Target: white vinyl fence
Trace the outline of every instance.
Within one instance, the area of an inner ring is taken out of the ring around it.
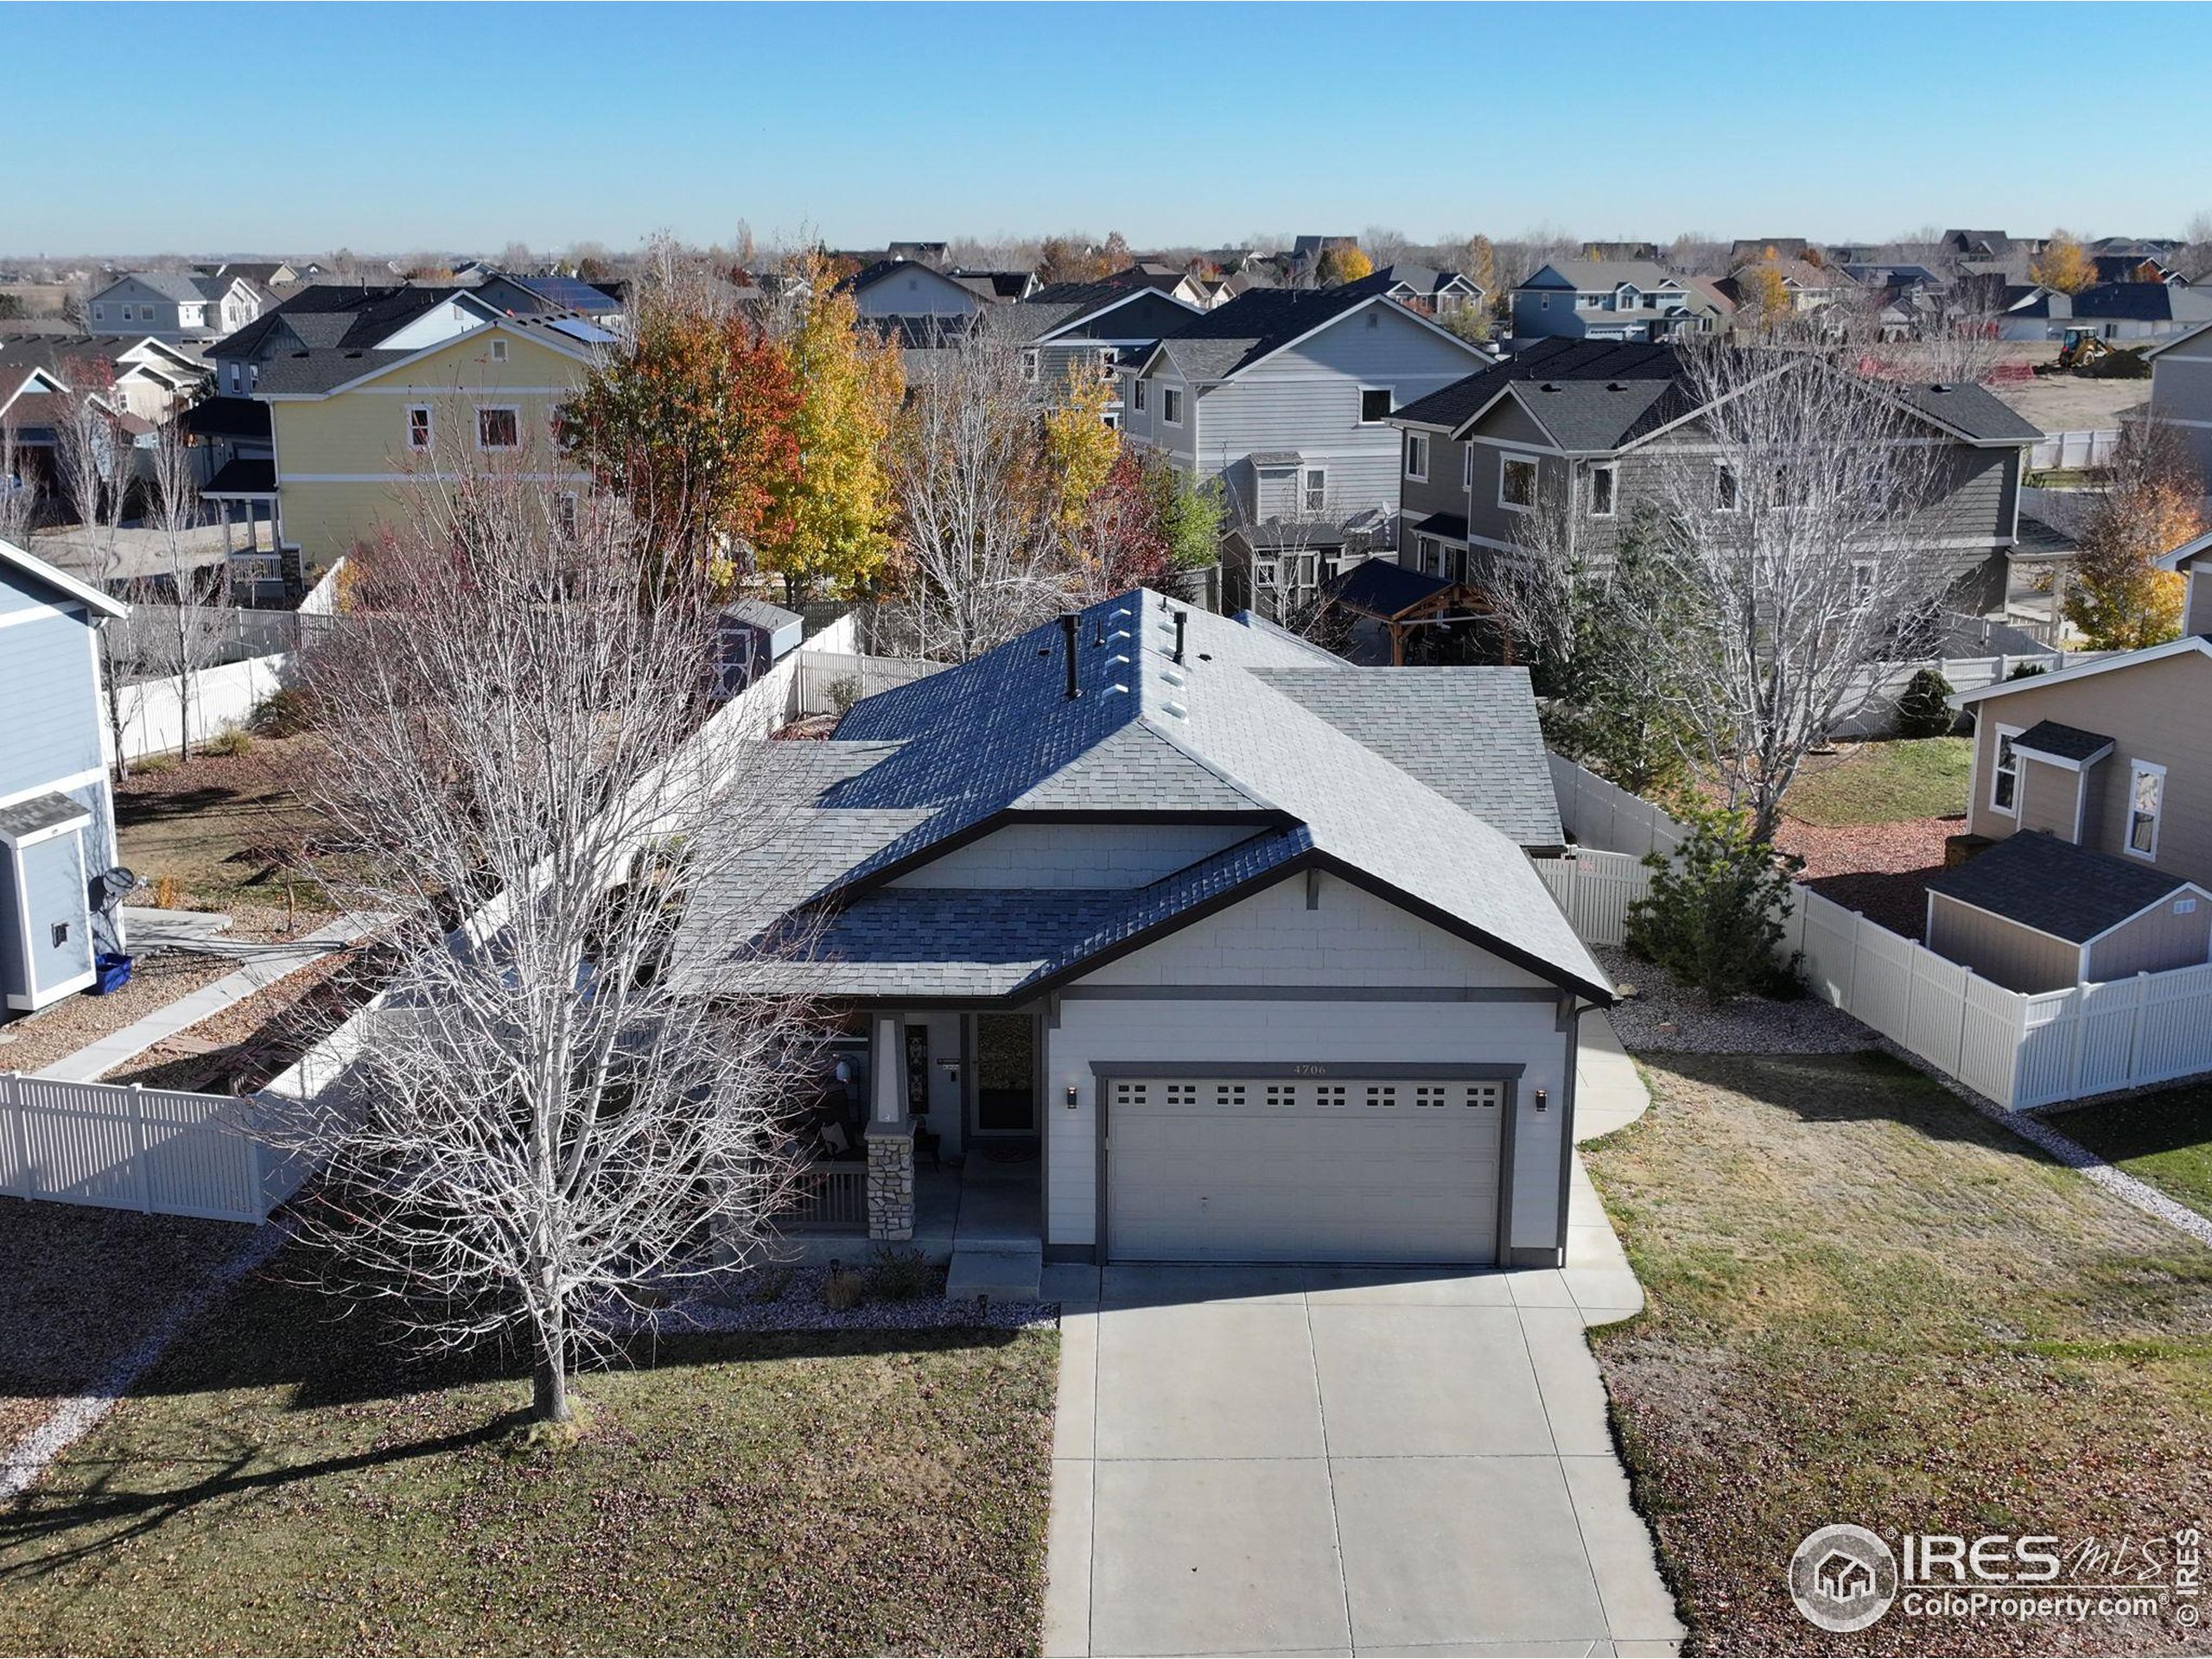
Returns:
[[[2087,468],[2108,465],[2116,451],[2121,435],[2120,429],[2078,429],[2048,435],[2031,448],[2025,466],[2028,471]]]
[[[2118,1090],[2151,1085],[2212,1071],[2212,966],[2200,966],[2031,995],[2006,989],[1802,886],[1783,923],[1783,953],[1801,952],[1808,990],[1993,1101],[2013,1109],[2036,1108]],[[1535,868],[1579,935],[1592,945],[1622,944],[1629,906],[1649,892],[1653,871],[1641,862],[1647,853],[1672,854],[1688,833],[1672,817],[1560,756],[1548,760],[1564,825],[1582,844],[1567,858],[1535,860]]]
[[[857,699],[913,682],[941,671],[944,664],[925,661],[818,649],[810,645],[796,653],[795,713],[803,715],[840,711]]]
[[[2051,673],[2100,659],[2115,653],[2101,651],[2066,651],[2054,648],[2031,652],[1869,665],[1855,673],[1840,706],[1842,711],[1831,729],[1837,737],[1864,738],[1893,734],[1897,726],[1896,703],[1917,672],[1931,666],[1942,675],[1956,694],[1974,691],[2004,682],[2024,666]]]

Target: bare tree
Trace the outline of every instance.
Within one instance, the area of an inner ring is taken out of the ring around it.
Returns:
[[[391,914],[387,1011],[364,1058],[354,1119],[307,1113],[289,1132],[329,1158],[321,1193],[304,1222],[346,1293],[383,1300],[424,1346],[454,1348],[518,1337],[535,1355],[534,1415],[567,1421],[570,1370],[607,1351],[622,1319],[641,1316],[655,1287],[747,1261],[765,1244],[793,1166],[784,1129],[817,1034],[804,1003],[729,984],[695,995],[665,971],[680,912],[750,890],[732,874],[784,844],[776,745],[741,728],[696,743],[715,613],[706,583],[662,583],[645,603],[632,527],[605,499],[584,504],[573,528],[550,488],[516,472],[423,488],[405,524],[364,557],[360,603],[304,654],[321,750],[311,790],[339,861],[330,879],[357,904]],[[452,912],[499,898],[499,929],[445,932]],[[731,919],[733,971],[743,971],[745,926]]]
[[[901,521],[906,581],[888,607],[923,658],[963,662],[1010,639],[1068,605],[1079,585],[1043,454],[1041,422],[1045,407],[1033,358],[1001,327],[987,321],[956,348],[934,351],[909,383],[906,402],[893,435],[890,470],[893,499]]]
[[[150,457],[149,523],[161,536],[162,571],[174,592],[166,596],[166,607],[155,610],[155,626],[140,631],[139,647],[147,665],[174,679],[177,686],[181,759],[189,760],[192,752],[194,692],[197,673],[213,664],[223,642],[219,627],[225,615],[208,601],[207,573],[195,565],[189,533],[197,523],[199,493],[193,454],[176,421],[168,422],[157,429]],[[227,571],[217,571],[214,583],[219,588],[228,582]]]
[[[27,549],[37,516],[40,496],[38,475],[31,469],[14,419],[0,416],[0,539]]]
[[[130,486],[132,448],[100,372],[105,364],[93,360],[67,365],[67,388],[57,395],[54,457],[60,497],[76,524],[72,553],[65,558],[94,585],[111,590],[120,581],[124,563],[120,531]],[[139,666],[133,655],[131,634],[121,628],[104,627],[95,631],[105,689],[110,734],[118,776],[129,776],[125,737],[133,703],[132,680]]]
[[[1948,573],[1929,550],[1943,454],[1893,387],[1806,353],[1764,352],[1712,345],[1685,353],[1698,422],[1681,437],[1655,449],[1650,489],[1666,529],[1656,555],[1667,566],[1666,606],[1643,606],[1634,620],[1642,647],[1661,657],[1701,759],[1732,806],[1749,810],[1756,836],[1770,840],[1797,766],[1845,709],[1857,676],[1870,664],[1909,653],[1916,635],[1941,608]]]

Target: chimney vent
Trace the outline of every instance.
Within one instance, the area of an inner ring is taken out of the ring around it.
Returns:
[[[1062,613],[1058,619],[1063,638],[1065,668],[1065,697],[1070,700],[1079,698],[1082,694],[1078,681],[1077,650],[1079,622],[1079,613],[1071,611]]]
[[[1174,613],[1175,644],[1172,659],[1179,665],[1184,660],[1185,627],[1187,620],[1187,612],[1179,611]]]

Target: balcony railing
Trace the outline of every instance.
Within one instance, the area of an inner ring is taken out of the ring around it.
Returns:
[[[777,1220],[785,1231],[865,1232],[868,1225],[867,1166],[863,1164],[821,1164],[811,1165],[798,1173],[794,1183],[794,1202]]]

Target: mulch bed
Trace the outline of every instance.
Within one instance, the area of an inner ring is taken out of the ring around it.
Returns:
[[[136,960],[130,982],[118,992],[104,996],[73,994],[40,1013],[0,1025],[0,1071],[38,1071],[236,970],[235,960],[171,949]]]
[[[0,1449],[10,1446],[48,1417],[61,1398],[81,1389],[144,1338],[180,1295],[244,1248],[251,1230],[233,1224],[0,1197]]]
[[[1866,825],[1818,827],[1785,817],[1775,839],[1780,849],[1806,861],[1799,879],[1821,895],[1911,939],[1919,939],[1924,926],[1926,883],[1942,869],[1945,837],[1965,830],[1964,817],[1942,817]]]
[[[294,1065],[307,1050],[372,995],[372,979],[357,952],[338,952],[287,976],[164,1040],[101,1079],[105,1082],[205,1093],[247,1093],[262,1087]]]

